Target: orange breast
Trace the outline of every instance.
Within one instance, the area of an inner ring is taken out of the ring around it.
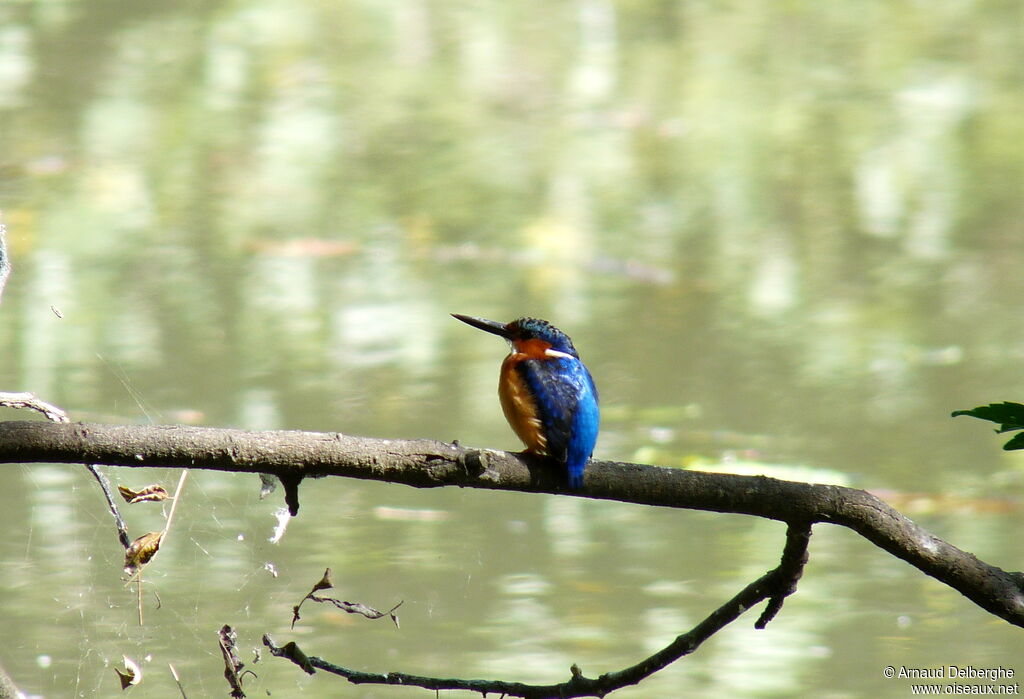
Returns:
[[[499,383],[499,397],[506,419],[514,431],[529,451],[542,455],[547,454],[547,441],[544,435],[536,404],[530,392],[516,369],[518,363],[528,358],[526,354],[514,353],[505,358],[501,368]]]

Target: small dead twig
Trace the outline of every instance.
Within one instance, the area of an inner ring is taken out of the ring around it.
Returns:
[[[181,495],[181,494],[189,473],[188,469],[183,469],[179,478],[179,481],[174,493],[170,510],[167,517],[163,531],[163,537],[165,542]]]
[[[316,592],[321,590],[334,588],[331,576],[331,569],[327,568],[322,577],[312,588],[298,604],[293,607],[293,616],[291,627],[294,628],[295,623],[301,618],[299,610],[306,600],[311,600],[320,603],[331,603],[337,608],[351,614],[359,614],[369,619],[377,619],[387,615],[391,618],[396,627],[401,627],[395,610],[403,604],[404,600],[395,605],[389,610],[382,612],[359,602],[354,603],[340,600],[333,598],[316,596]]]
[[[41,413],[49,420],[53,422],[66,423],[70,421],[64,410],[54,405],[40,399],[30,392],[0,392],[0,407],[7,407],[17,409],[29,409]]]
[[[0,298],[2,296],[5,285],[11,269],[6,243],[6,227],[0,219]]]
[[[177,671],[171,663],[168,663],[168,666],[175,682],[178,687],[182,697],[182,699],[188,699],[184,689]]]
[[[131,543],[127,530],[127,526],[117,507],[112,491],[110,481],[102,471],[94,464],[86,464],[86,467],[98,482],[105,497],[109,510],[114,518],[116,527],[118,531],[119,541],[126,550],[130,547]]]

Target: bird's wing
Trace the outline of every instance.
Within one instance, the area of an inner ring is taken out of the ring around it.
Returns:
[[[532,359],[520,362],[516,367],[537,402],[539,417],[546,433],[548,455],[574,467],[578,461],[581,466],[590,456],[596,436],[596,391],[589,373],[579,360],[572,358],[555,358],[551,359]],[[582,426],[579,418],[584,418]]]

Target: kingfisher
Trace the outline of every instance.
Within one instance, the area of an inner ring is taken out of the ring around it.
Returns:
[[[498,392],[504,414],[510,426],[527,448],[527,452],[552,458],[566,467],[568,484],[571,489],[582,488],[585,467],[593,452],[599,428],[598,392],[592,378],[568,335],[544,320],[524,317],[505,323],[459,314],[451,314],[457,319],[477,328],[504,338],[510,343],[510,353],[501,364]]]

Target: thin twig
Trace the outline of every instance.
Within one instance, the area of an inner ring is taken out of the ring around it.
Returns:
[[[94,464],[86,464],[86,467],[98,481],[107,502],[108,508],[114,519],[118,532],[120,542],[125,550],[129,547],[131,542],[127,530],[127,526],[116,505],[109,480],[103,472]]]
[[[7,407],[17,409],[29,409],[41,413],[49,420],[53,422],[66,423],[70,421],[64,410],[40,399],[30,392],[0,392],[0,407]]]
[[[168,662],[168,666],[174,680],[178,687],[183,699],[188,699],[182,684],[179,677],[178,673],[172,664]]]
[[[7,252],[6,237],[6,227],[0,217],[0,297],[2,297],[3,291],[9,274],[11,269],[11,265],[9,261],[9,256]]]
[[[186,480],[189,473],[188,469],[183,469],[179,478],[179,481],[173,497],[171,506],[165,524],[161,538],[161,545],[165,545],[172,521]]]

